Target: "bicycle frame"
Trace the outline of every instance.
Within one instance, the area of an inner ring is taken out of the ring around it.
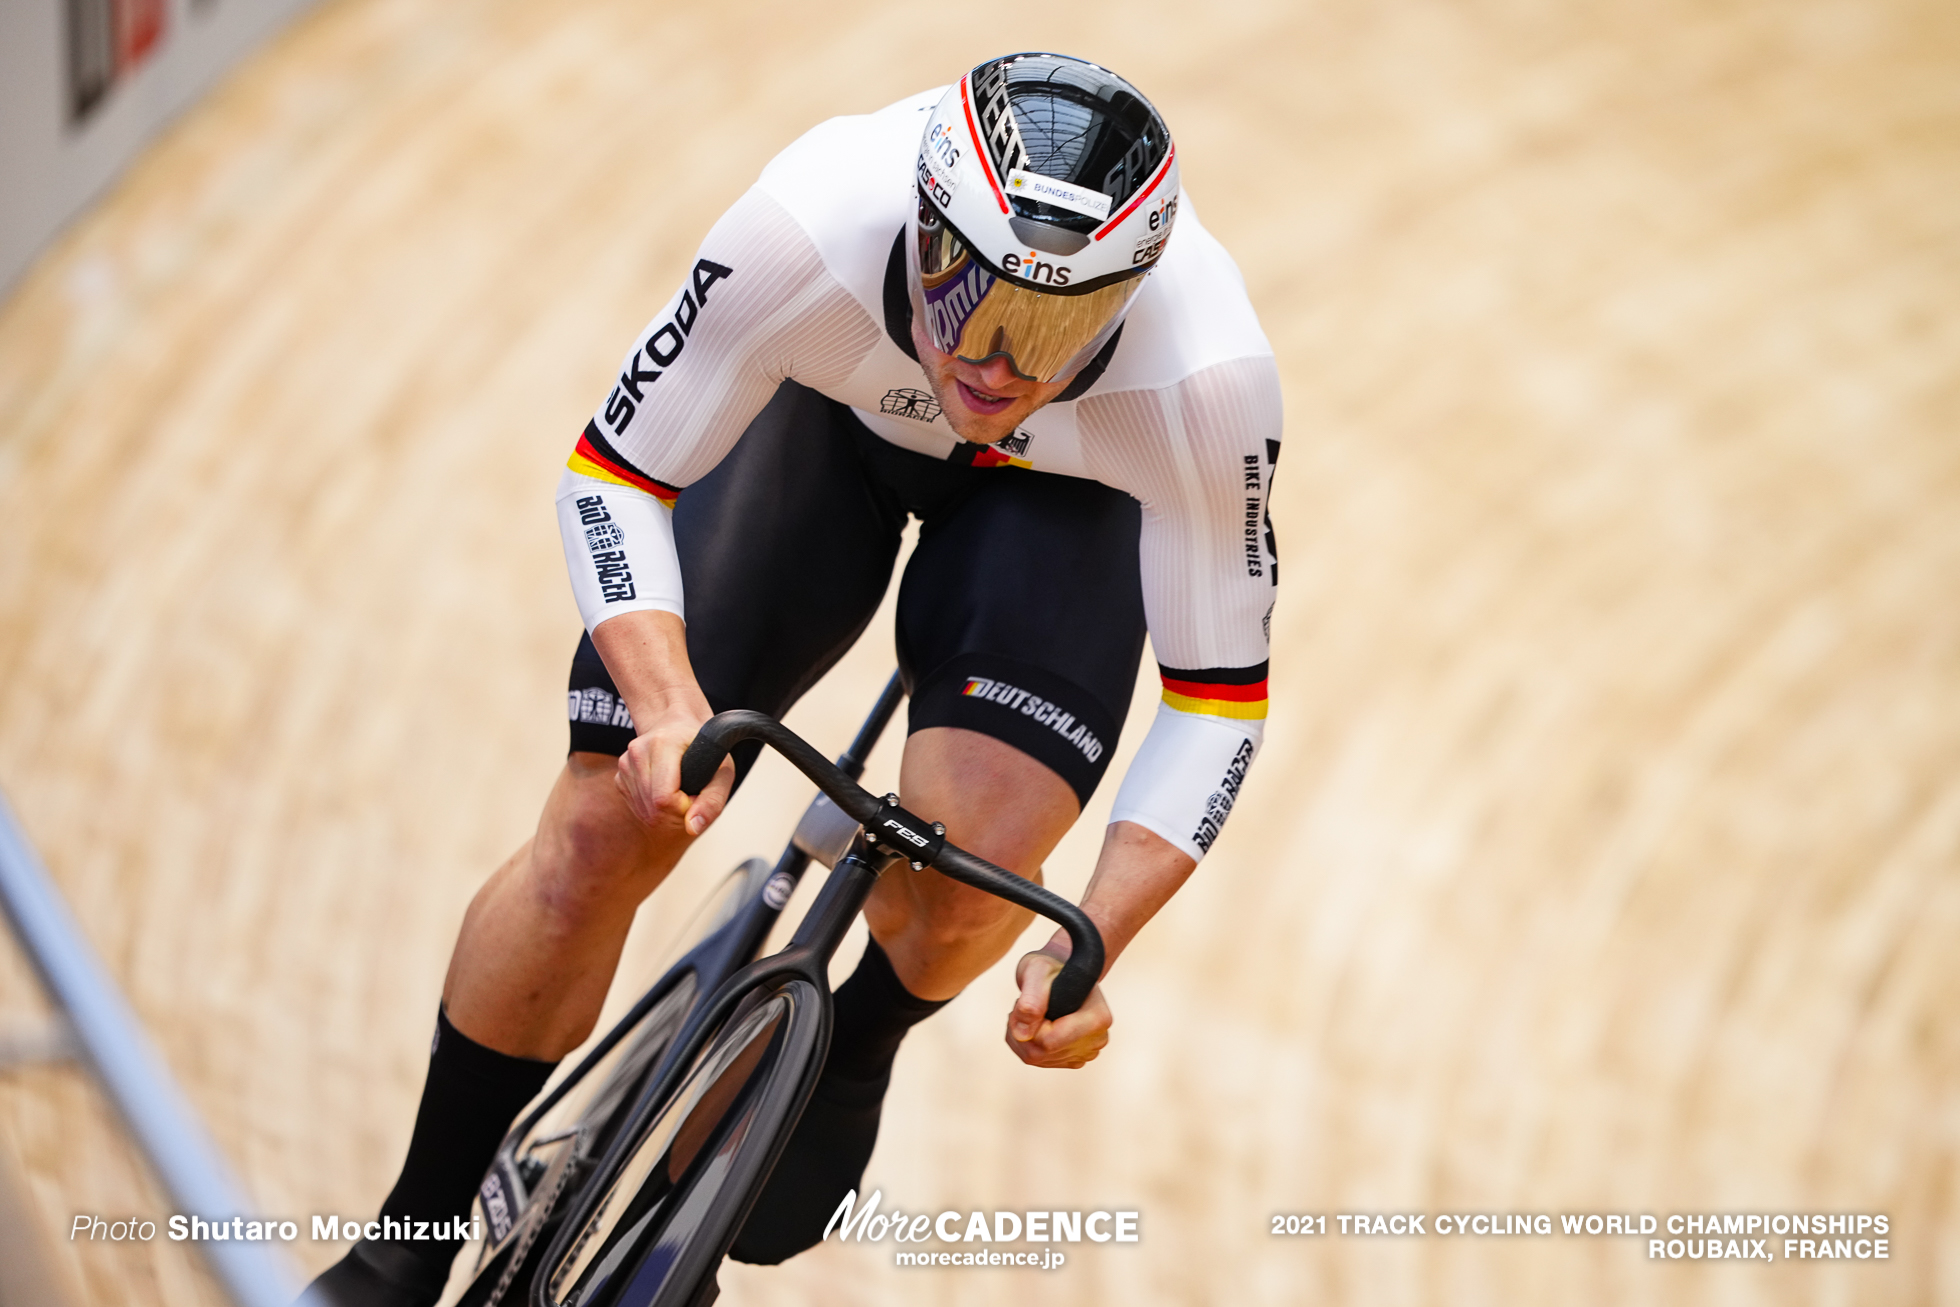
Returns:
[[[819,997],[816,1055],[804,1065],[788,1120],[793,1125],[801,1116],[821,1072],[831,1033],[832,1011],[827,974],[829,961],[886,866],[897,860],[897,854],[881,853],[861,835],[850,852],[842,857],[789,944],[783,950],[753,962],[728,978],[705,1003],[698,1004],[660,1064],[660,1068],[626,1126],[619,1131],[593,1175],[601,1179],[610,1174],[619,1155],[633,1147],[649,1120],[668,1103],[713,1038],[763,986],[799,979],[811,985]],[[533,1307],[554,1307],[546,1272],[569,1253],[568,1241],[581,1229],[605,1189],[596,1179],[571,1203],[557,1236],[543,1258],[532,1288]],[[769,1146],[762,1174],[772,1172],[789,1140],[785,1130]],[[739,1216],[730,1232],[741,1227]],[[624,1293],[632,1301],[631,1286]]]
[[[816,1054],[803,1068],[785,1129],[770,1141],[761,1176],[772,1171],[814,1087],[827,1051],[833,1019],[827,967],[882,873],[902,860],[918,871],[930,866],[949,876],[1061,923],[1072,941],[1072,954],[1051,988],[1048,1016],[1058,1018],[1080,1007],[1101,974],[1105,952],[1098,932],[1081,910],[1042,887],[946,843],[943,827],[903,810],[894,794],[879,800],[855,784],[866,756],[903,695],[894,675],[852,746],[834,765],[792,732],[764,714],[742,711],[723,712],[706,723],[682,759],[682,790],[694,796],[707,786],[730,749],[749,738],[771,745],[821,789],[762,889],[748,893],[734,915],[676,963],[545,1101],[522,1121],[509,1138],[522,1139],[553,1105],[689,975],[698,980],[697,996],[584,1185],[571,1198],[530,1285],[533,1307],[550,1307],[549,1279],[604,1196],[606,1182],[679,1089],[712,1039],[760,987],[803,981],[818,995]],[[784,950],[752,960],[812,857],[833,850],[842,834],[851,842]],[[505,1150],[485,1182],[486,1209],[494,1183],[519,1183]],[[747,1215],[747,1201],[726,1235],[730,1237]],[[486,1246],[485,1263],[498,1254],[499,1245]]]

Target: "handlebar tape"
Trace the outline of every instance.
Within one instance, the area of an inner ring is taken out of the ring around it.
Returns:
[[[759,739],[774,748],[877,840],[884,827],[900,830],[911,815],[884,803],[847,777],[831,761],[773,718],[750,710],[730,710],[709,719],[689,745],[681,761],[681,791],[697,796],[711,781],[732,746],[747,739]],[[1029,909],[1060,924],[1069,935],[1073,952],[1051,985],[1047,1017],[1052,1020],[1078,1010],[1096,984],[1104,967],[1105,949],[1097,928],[1080,909],[1047,889],[951,845],[940,843],[925,861],[949,877]],[[920,850],[884,840],[879,841],[911,861]]]

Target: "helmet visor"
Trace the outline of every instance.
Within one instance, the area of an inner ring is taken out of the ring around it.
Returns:
[[[1045,384],[1067,377],[1084,366],[1107,341],[1145,281],[1136,275],[1075,294],[1038,291],[997,276],[981,263],[933,204],[922,197],[919,205],[915,248],[917,263],[916,291],[932,343],[941,351],[975,365],[1003,356],[1019,377]],[[1052,267],[1037,261],[1026,265],[1053,277]]]

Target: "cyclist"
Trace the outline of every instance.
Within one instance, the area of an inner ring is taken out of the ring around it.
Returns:
[[[1155,108],[1123,78],[1079,58],[1027,53],[984,62],[958,81],[871,114],[825,121],[781,153],[710,231],[679,291],[639,337],[573,451],[556,496],[571,580],[586,625],[569,681],[570,754],[532,838],[488,880],[469,908],[444,986],[427,1080],[402,1174],[382,1207],[383,1225],[315,1283],[335,1303],[433,1304],[457,1246],[385,1222],[444,1222],[463,1213],[508,1123],[595,1025],[635,908],[720,812],[760,746],[742,746],[697,800],[678,794],[678,757],[711,712],[743,706],[780,716],[863,632],[887,587],[908,515],[922,526],[899,590],[896,645],[911,703],[900,795],[966,849],[1030,878],[1076,818],[1108,767],[1148,632],[1163,676],[1163,703],[1120,790],[1084,906],[1115,958],[1188,877],[1220,831],[1262,737],[1276,552],[1266,512],[1282,426],[1276,366],[1235,267],[1181,194],[1174,142]],[[740,1260],[774,1263],[816,1242],[839,1198],[862,1178],[899,1041],[1010,948],[1029,915],[933,873],[892,872],[873,891],[865,956],[836,996],[834,1039],[811,1105],[732,1251]],[[1104,1047],[1112,1015],[1099,990],[1071,1017],[1045,1021],[1046,989],[1069,952],[1061,932],[1019,962],[1006,1043],[1029,1066],[1080,1068]]]

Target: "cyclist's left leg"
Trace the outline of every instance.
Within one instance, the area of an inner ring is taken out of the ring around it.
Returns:
[[[1135,498],[1093,480],[1008,468],[974,469],[980,488],[946,514],[928,514],[899,598],[900,654],[913,691],[901,789],[907,807],[944,823],[953,842],[1019,874],[1039,880],[1041,865],[1100,784],[1134,691],[1145,634],[1138,551],[1142,511]],[[925,998],[949,998],[1002,956],[1030,919],[1024,911],[933,872],[882,881],[866,910],[867,921],[907,988]]]
[[[1030,879],[1078,815],[1104,772],[1133,689],[1144,636],[1137,558],[1139,508],[1134,500],[1097,482],[1002,469],[975,470],[979,482],[939,514],[931,509],[899,595],[900,658],[914,694],[900,790],[907,808],[944,823],[953,842]],[[1027,912],[934,873],[894,870],[881,880],[865,910],[872,937],[858,971],[838,990],[830,1056],[800,1125],[732,1252],[739,1260],[775,1263],[815,1243],[842,1196],[858,1184],[871,1153],[895,1055],[905,1033],[1002,956],[1029,922]]]

